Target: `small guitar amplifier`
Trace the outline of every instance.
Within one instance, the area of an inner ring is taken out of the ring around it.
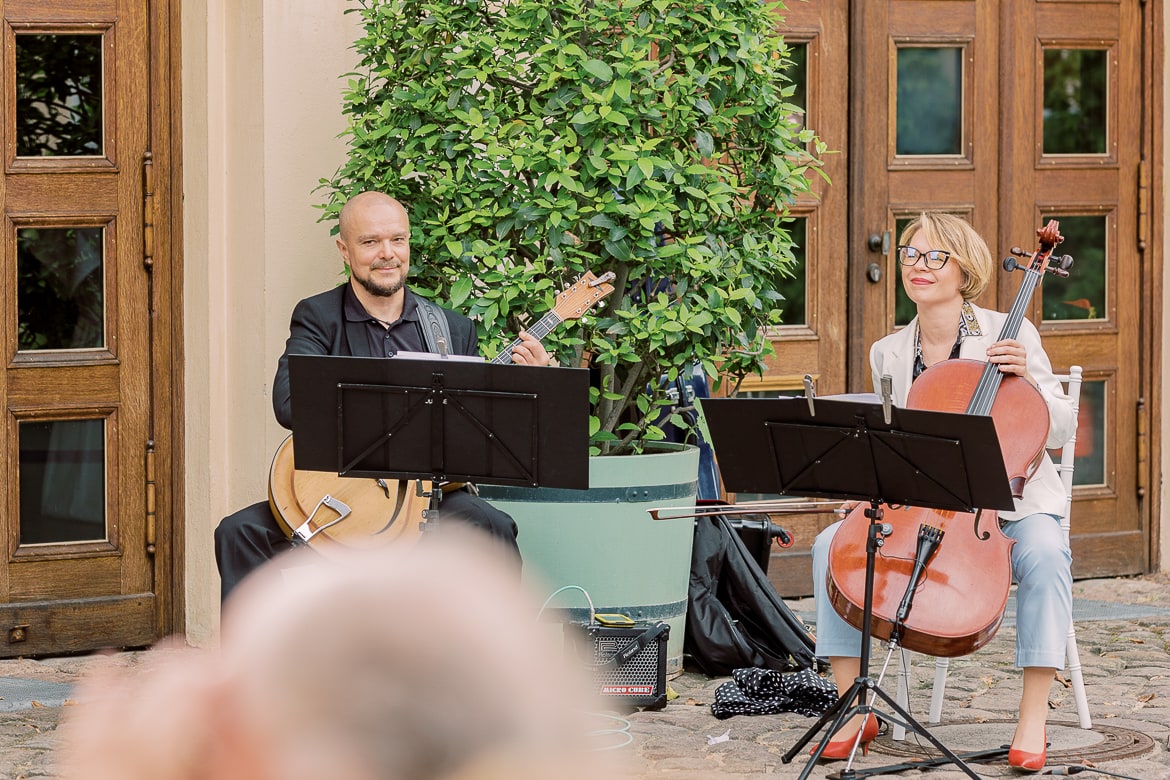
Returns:
[[[593,623],[569,623],[576,630],[565,632],[578,661],[584,664],[593,691],[608,705],[660,709],[666,705],[666,681],[665,677],[669,624],[663,623],[637,622],[627,619],[620,621],[610,619],[603,623],[597,619],[610,616],[596,616]]]

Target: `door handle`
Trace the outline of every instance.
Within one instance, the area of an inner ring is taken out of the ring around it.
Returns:
[[[880,234],[871,234],[868,239],[868,247],[870,251],[875,252],[880,251],[883,256],[887,256],[889,254],[891,238],[891,233],[887,230]]]
[[[888,256],[890,251],[891,233],[887,230],[879,234],[871,234],[867,241],[868,247],[871,252],[880,252],[882,256]],[[872,262],[867,265],[866,273],[867,279],[872,283],[879,283],[883,275],[883,268],[878,262]]]

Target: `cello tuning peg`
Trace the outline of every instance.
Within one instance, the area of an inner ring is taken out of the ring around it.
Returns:
[[[1069,276],[1069,270],[1073,264],[1073,258],[1069,255],[1064,255],[1057,258],[1052,258],[1047,269],[1050,273],[1057,277],[1066,278]]]
[[[1021,267],[1013,257],[1007,257],[1002,260],[1002,265],[1005,271],[1010,272],[1014,271],[1017,268]]]
[[[1023,257],[1027,254],[1024,250],[1017,246],[1012,246],[1009,251],[1013,255],[1019,257]]]

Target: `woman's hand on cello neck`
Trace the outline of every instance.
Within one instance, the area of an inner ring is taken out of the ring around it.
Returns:
[[[1038,384],[1028,371],[1027,360],[1027,349],[1022,343],[1014,339],[1004,339],[990,346],[987,351],[987,361],[997,365],[1002,373],[1019,376],[1030,382],[1034,387]]]

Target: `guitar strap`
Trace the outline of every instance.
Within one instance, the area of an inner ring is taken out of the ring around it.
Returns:
[[[427,351],[444,356],[448,354],[451,341],[450,328],[445,314],[441,308],[429,301],[420,297],[416,297],[418,308],[421,314],[423,337]]]

